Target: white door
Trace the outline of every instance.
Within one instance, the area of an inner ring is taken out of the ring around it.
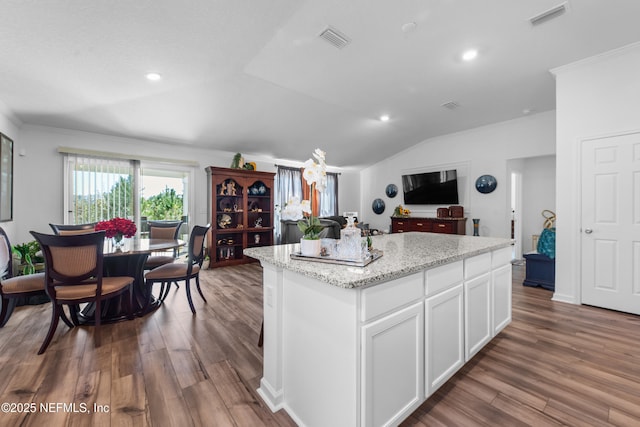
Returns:
[[[640,134],[631,134],[585,141],[582,148],[582,167],[581,248],[582,252],[581,265],[581,277],[582,303],[631,313],[640,314]]]

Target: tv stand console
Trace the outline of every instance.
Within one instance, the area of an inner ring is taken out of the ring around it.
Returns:
[[[464,235],[466,234],[466,222],[467,218],[445,218],[413,217],[391,217],[392,225],[392,233],[398,233],[414,231]]]

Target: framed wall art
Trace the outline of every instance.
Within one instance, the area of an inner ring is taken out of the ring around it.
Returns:
[[[0,222],[11,221],[13,214],[13,141],[5,135],[0,132]]]

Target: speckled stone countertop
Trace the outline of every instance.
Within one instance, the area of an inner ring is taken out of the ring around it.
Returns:
[[[357,267],[303,260],[291,259],[290,254],[299,251],[299,244],[270,246],[245,249],[243,253],[247,256],[255,258],[264,263],[269,264],[302,274],[332,285],[345,288],[354,288],[390,280],[433,267],[512,245],[511,240],[502,238],[478,237],[416,232],[390,234],[372,237],[374,249],[383,250],[383,256],[364,267]]]

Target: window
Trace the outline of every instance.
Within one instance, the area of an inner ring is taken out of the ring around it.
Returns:
[[[65,153],[65,209],[66,215],[65,224],[78,224],[96,222],[116,217],[122,217],[134,220],[143,236],[146,228],[146,220],[168,220],[181,219],[185,224],[181,231],[181,238],[187,240],[189,232],[189,212],[193,210],[191,198],[193,177],[193,167],[151,161],[101,157],[83,154]]]
[[[65,161],[67,183],[66,187],[65,208],[67,215],[64,223],[71,224],[79,224],[95,222],[116,217],[135,219],[134,208],[135,204],[133,188],[134,173],[137,166],[134,161],[115,159],[108,159],[68,154]]]
[[[281,232],[280,209],[284,207],[289,199],[296,196],[302,199],[302,175],[300,169],[280,166],[278,166],[276,175],[274,181],[274,203],[275,207],[274,226],[275,242],[281,242]]]
[[[327,172],[327,185],[325,191],[320,194],[320,216],[322,217],[339,215],[338,210],[338,174]]]

